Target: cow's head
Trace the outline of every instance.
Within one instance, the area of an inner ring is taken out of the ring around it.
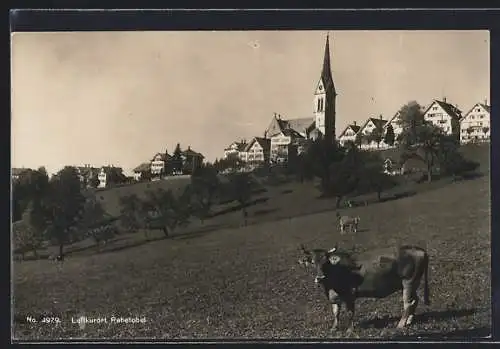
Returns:
[[[310,267],[314,268],[315,273],[315,277],[314,279],[315,283],[319,284],[328,277],[325,272],[325,268],[327,264],[334,263],[338,263],[338,259],[335,253],[337,250],[337,246],[329,250],[319,249],[307,250],[302,244],[300,248],[303,254],[298,262],[306,267]]]

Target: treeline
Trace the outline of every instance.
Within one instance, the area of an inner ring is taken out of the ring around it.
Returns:
[[[178,228],[189,224],[192,218],[199,219],[202,223],[211,216],[214,204],[224,201],[238,201],[246,219],[245,204],[249,201],[255,188],[255,184],[248,173],[237,173],[228,177],[227,183],[222,183],[215,168],[209,164],[197,169],[192,175],[190,183],[178,197],[170,191],[162,190],[147,191],[143,197],[132,195],[120,198],[121,212],[120,217],[112,217],[107,214],[93,192],[88,190],[82,190],[77,170],[73,167],[66,167],[49,179],[44,169],[26,171],[13,185],[14,228],[14,250],[23,257],[26,252],[35,252],[47,244],[59,246],[59,256],[64,256],[64,246],[90,237],[99,245],[108,241],[118,234],[152,230],[159,229],[168,237]]]

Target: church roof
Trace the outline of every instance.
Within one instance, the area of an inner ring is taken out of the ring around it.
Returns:
[[[334,93],[336,93],[331,68],[330,57],[329,40],[329,36],[327,33],[324,56],[323,65],[321,75],[321,80],[322,80],[326,90],[331,89],[332,89]]]

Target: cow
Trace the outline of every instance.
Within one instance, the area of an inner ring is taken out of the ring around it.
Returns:
[[[353,333],[354,323],[355,299],[360,298],[384,298],[402,290],[403,298],[403,312],[397,328],[403,328],[412,323],[418,302],[417,292],[422,276],[424,277],[424,304],[430,305],[430,301],[428,281],[428,273],[429,257],[426,251],[419,247],[406,245],[399,247],[396,253],[385,255],[380,255],[374,260],[359,261],[346,251],[339,250],[337,246],[329,250],[320,249],[308,250],[302,245],[301,249],[304,255],[299,260],[299,264],[314,267],[315,273],[314,281],[318,286],[322,286],[327,297],[332,306],[334,320],[332,330],[337,330],[339,325],[339,315],[342,303],[345,303],[346,307],[350,314],[348,332]]]
[[[341,216],[337,211],[336,215],[339,225],[341,235],[342,233],[343,235],[346,231],[347,226],[348,227],[350,231],[356,233],[358,228],[358,225],[360,221],[360,217],[358,216],[352,217],[345,215]]]

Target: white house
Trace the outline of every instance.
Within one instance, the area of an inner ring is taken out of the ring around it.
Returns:
[[[163,153],[156,153],[150,162],[150,168],[152,179],[156,180],[159,179],[162,174],[165,175],[167,161],[171,158],[171,156],[167,154]]]
[[[250,165],[258,165],[263,164],[269,161],[270,146],[271,140],[267,138],[254,137],[248,144],[245,150],[247,161]]]
[[[354,120],[353,124],[350,124],[346,126],[346,127],[339,136],[339,141],[342,146],[344,146],[348,142],[355,142],[356,136],[359,131],[361,127],[355,123],[357,122],[355,121]]]
[[[444,98],[443,101],[435,100],[428,106],[424,113],[424,120],[425,120],[442,129],[446,135],[458,135],[460,131],[460,120],[462,117],[462,112],[458,108],[458,106],[447,103],[446,98]]]
[[[384,147],[383,140],[385,128],[384,127],[387,122],[387,120],[382,119],[382,115],[380,115],[379,118],[368,118],[366,122],[363,125],[358,132],[362,136],[361,149],[377,149],[381,147]],[[374,131],[378,131],[381,137],[381,141],[377,143],[376,141],[368,141],[367,138],[369,135],[373,134]]]
[[[280,133],[273,135],[270,139],[270,161],[277,163],[282,163],[288,161],[289,157],[292,156],[297,155],[299,146],[302,145],[302,141],[306,139],[299,133],[293,129],[289,128],[283,129]]]
[[[484,141],[490,139],[491,126],[490,121],[490,107],[485,100],[484,103],[477,103],[464,115],[460,121],[460,141],[463,143],[474,141]]]
[[[233,156],[238,158],[243,161],[246,161],[245,154],[246,154],[244,151],[247,145],[247,144],[246,140],[242,140],[238,142],[236,141],[232,143],[226,148],[224,150],[224,158],[226,159]]]
[[[105,188],[107,187],[115,181],[119,180],[118,176],[123,175],[123,171],[122,168],[111,166],[102,166],[98,174],[98,179],[99,181],[98,188]]]

